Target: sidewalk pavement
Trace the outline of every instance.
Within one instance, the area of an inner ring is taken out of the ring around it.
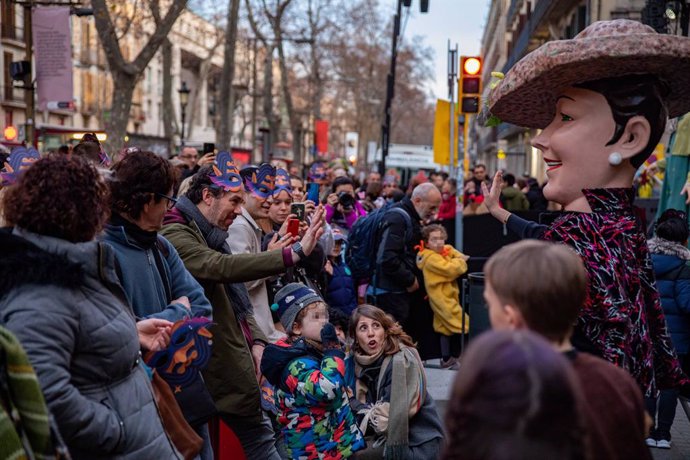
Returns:
[[[672,447],[668,450],[651,448],[654,460],[685,460],[690,459],[690,423],[679,403],[677,407],[675,420],[671,430],[672,438]],[[457,371],[453,371],[439,368],[438,360],[429,360],[426,364],[425,369],[427,380],[427,388],[429,393],[436,402],[437,408],[439,415],[443,422],[451,390]]]

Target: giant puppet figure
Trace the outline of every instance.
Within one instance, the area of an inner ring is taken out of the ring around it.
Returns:
[[[544,190],[545,197],[562,205],[565,212],[548,226],[527,222],[499,207],[501,173],[496,174],[490,193],[485,189],[486,203],[493,216],[521,235],[568,245],[582,257],[589,277],[587,298],[575,327],[574,344],[628,370],[649,397],[659,389],[678,388],[687,396],[688,380],[681,370],[666,327],[644,234],[634,218],[632,181],[635,171],[653,151],[663,133],[667,117],[676,117],[690,110],[690,38],[656,34],[649,26],[628,20],[594,22],[573,39],[548,42],[518,62],[492,92],[489,104],[490,113],[505,122],[542,130],[531,142],[541,152],[547,165],[548,184]]]

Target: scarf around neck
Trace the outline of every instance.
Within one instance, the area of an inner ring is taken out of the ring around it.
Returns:
[[[200,211],[196,205],[189,200],[186,196],[182,196],[178,200],[175,207],[187,220],[195,222],[207,243],[209,248],[228,255],[232,254],[226,240],[228,236],[227,232],[210,223]],[[246,286],[242,283],[226,283],[224,287],[236,316],[239,321],[244,321],[248,315],[252,315],[253,311]]]
[[[146,249],[151,249],[157,242],[157,231],[147,231],[140,228],[139,226],[123,217],[122,215],[115,211],[113,211],[110,220],[110,225],[123,227],[127,236],[133,240],[143,248]]]

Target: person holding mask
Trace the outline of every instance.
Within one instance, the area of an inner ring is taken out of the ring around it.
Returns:
[[[22,343],[35,370],[48,407],[71,454],[74,459],[101,458],[181,458],[163,428],[147,374],[141,364],[140,347],[157,351],[168,344],[171,322],[153,318],[138,322],[116,275],[115,257],[111,246],[94,240],[109,215],[109,190],[96,168],[81,158],[58,155],[40,159],[26,171],[4,197],[4,208],[12,232],[0,232],[0,273],[2,298],[0,302],[0,320]]]
[[[382,458],[384,450],[387,458],[411,458],[423,460],[438,459],[443,441],[443,429],[432,398],[427,392],[425,375],[422,363],[412,340],[384,311],[371,305],[359,305],[351,317],[349,333],[354,342],[351,355],[346,362],[346,381],[355,394],[351,399],[351,406],[359,418],[360,429],[367,439],[367,447],[361,458]]]
[[[364,208],[356,199],[354,191],[354,183],[347,177],[340,177],[336,178],[333,182],[332,187],[332,192],[327,198],[327,203],[325,207],[326,213],[326,221],[331,224],[339,228],[346,236],[348,234],[357,219],[367,214]]]

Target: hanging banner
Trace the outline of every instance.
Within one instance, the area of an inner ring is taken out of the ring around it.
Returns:
[[[318,156],[325,156],[328,152],[328,133],[329,125],[328,121],[324,120],[314,120],[315,141],[316,149]]]
[[[73,100],[73,77],[70,24],[70,7],[42,7],[33,8],[32,19],[32,31],[34,50],[36,83],[38,95],[38,110],[47,110],[49,102],[71,104]],[[51,104],[51,107],[60,107],[59,104]]]
[[[438,99],[436,107],[434,127],[433,146],[434,162],[443,165],[450,165],[450,121],[451,117],[450,108],[450,102],[445,100]],[[455,125],[454,134],[454,145],[456,146],[455,165],[457,167],[458,155],[457,150],[458,140],[458,135],[459,127]]]

